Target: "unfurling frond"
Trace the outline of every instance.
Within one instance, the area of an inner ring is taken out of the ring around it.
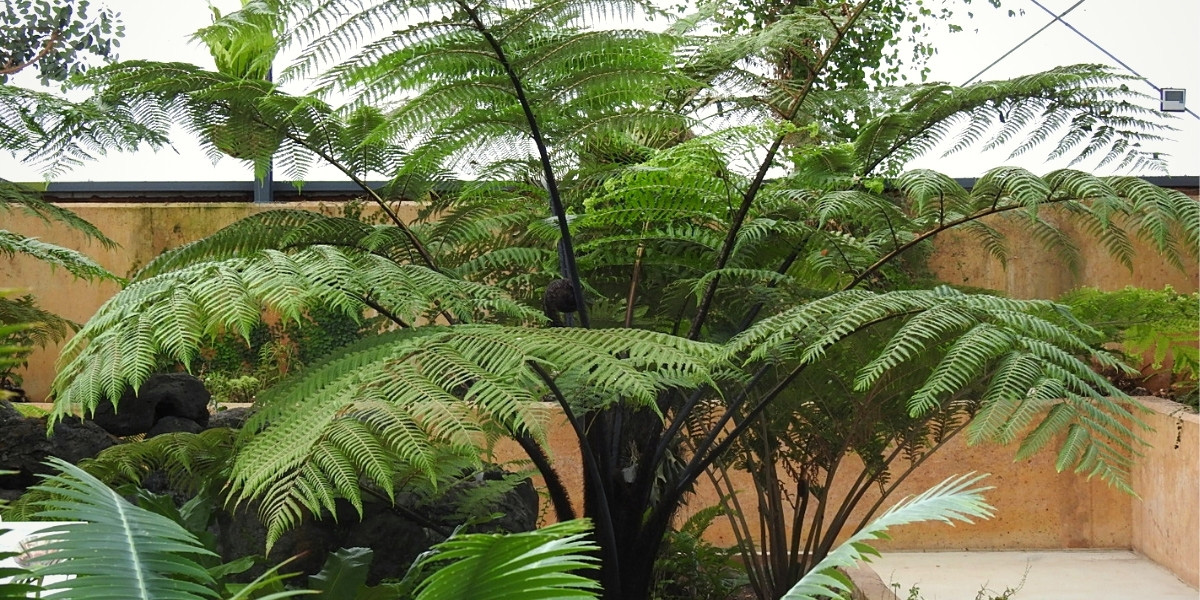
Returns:
[[[622,398],[654,410],[659,392],[673,387],[693,388],[711,380],[716,347],[663,334],[634,330],[531,329],[481,325],[459,325],[451,327],[424,327],[381,335],[340,351],[337,355],[276,387],[258,398],[261,408],[242,431],[251,432],[234,465],[230,491],[235,501],[256,501],[273,540],[306,515],[332,509],[335,496],[361,507],[360,476],[392,494],[397,464],[433,478],[436,462],[445,451],[475,462],[488,432],[524,433],[540,438],[546,417],[541,400],[551,382],[575,398],[588,389],[603,398]],[[600,409],[600,405],[575,407],[581,411]]]

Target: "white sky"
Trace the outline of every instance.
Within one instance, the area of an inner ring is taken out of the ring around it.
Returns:
[[[1187,88],[1190,109],[1200,111],[1200,0],[1143,0],[1135,4],[1124,0],[1087,0],[1064,19],[1159,87]],[[930,80],[961,84],[1046,23],[1052,18],[1029,0],[1004,0],[1000,11],[980,0],[969,6],[976,18],[958,20],[966,29],[960,34],[934,34],[938,53],[930,62]],[[193,30],[210,22],[209,3],[204,0],[96,0],[92,4],[106,4],[121,13],[127,31],[120,48],[120,58],[191,62],[212,67],[207,51],[186,39]],[[214,164],[184,132],[178,131],[171,149],[108,156],[63,175],[61,181],[199,181],[248,180],[252,170],[229,158]],[[985,80],[1011,77],[1074,63],[1117,64],[1061,23],[1056,23],[980,77]],[[1011,163],[1042,173],[1066,164],[1042,162],[1048,148],[1011,160],[1005,150],[983,153],[974,149],[944,159],[936,152],[913,162],[910,166],[932,167],[956,177],[974,177],[994,166]],[[1168,134],[1174,140],[1154,147],[1168,156],[1168,175],[1200,175],[1200,120],[1184,112],[1169,123],[1179,130]],[[0,155],[0,174],[9,180],[30,181],[43,179],[41,174],[6,155]],[[343,177],[334,169],[313,169],[308,180],[339,180]],[[1040,0],[1057,15],[1077,0]],[[240,7],[240,0],[213,0],[225,12]],[[1132,82],[1133,89],[1158,96],[1150,86]],[[959,0],[949,0],[963,17],[968,7]],[[1011,9],[1025,14],[1010,18],[1005,13]]]

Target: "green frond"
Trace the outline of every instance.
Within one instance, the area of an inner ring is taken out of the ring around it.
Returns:
[[[458,534],[437,545],[419,560],[417,568],[438,568],[417,588],[416,600],[452,600],[462,598],[485,600],[503,600],[517,597],[526,598],[584,599],[597,598],[598,582],[579,573],[596,568],[595,544],[589,540],[590,523],[586,521],[567,521],[530,532],[510,534]]]
[[[24,324],[19,331],[0,333],[0,343],[10,343],[16,339],[21,345],[44,346],[63,340],[72,332],[79,328],[77,324],[40,308],[33,297],[28,295],[13,297],[13,291],[0,289],[0,326],[14,326],[18,324]]]
[[[66,575],[70,578],[43,585],[45,598],[76,598],[83,594],[90,598],[133,598],[145,600],[189,600],[218,597],[211,587],[215,585],[209,573],[196,562],[198,558],[215,556],[192,535],[175,522],[131,504],[117,493],[79,468],[59,459],[50,460],[60,473],[46,478],[48,498],[40,502],[39,519],[48,520],[83,521],[52,526],[39,532],[39,551],[45,552],[45,561],[34,569],[36,577]]]
[[[18,209],[26,214],[33,215],[46,224],[60,224],[84,235],[87,239],[99,242],[106,249],[114,248],[118,245],[92,224],[69,210],[42,199],[39,192],[25,185],[0,179],[0,214],[8,213]]]
[[[950,478],[916,496],[905,498],[833,550],[810,570],[783,596],[783,600],[812,600],[829,597],[841,597],[850,593],[852,588],[849,579],[834,569],[854,567],[860,561],[867,561],[880,554],[867,543],[874,539],[890,539],[888,528],[915,522],[936,520],[953,525],[955,521],[971,523],[973,519],[991,518],[994,509],[983,500],[982,493],[991,488],[971,488],[986,476],[968,474]]]
[[[930,150],[958,131],[950,153],[981,145],[982,150],[1015,145],[1010,156],[1017,156],[1061,136],[1049,155],[1052,159],[1073,153],[1073,163],[1097,155],[1103,163],[1126,158],[1159,169],[1162,164],[1142,155],[1133,142],[1151,142],[1163,139],[1161,133],[1171,128],[1158,121],[1154,112],[1136,102],[1142,95],[1130,90],[1125,76],[1096,65],[1074,65],[1000,81],[981,82],[963,87],[934,84],[912,87],[909,99],[895,110],[877,117],[864,126],[855,142],[857,156],[868,174],[880,166],[895,167]]]
[[[44,242],[37,239],[0,229],[0,255],[11,258],[19,254],[26,255],[54,267],[62,268],[78,278],[90,280],[100,280],[121,281],[119,278],[87,256],[75,250]]]
[[[323,306],[359,320],[365,309],[376,309],[400,323],[410,324],[446,311],[464,318],[510,318],[520,321],[540,320],[542,315],[509,299],[494,287],[455,280],[422,267],[397,264],[385,258],[345,248],[316,245],[288,255],[272,250],[217,262],[201,262],[135,282],[108,301],[62,351],[59,375],[53,387],[56,398],[56,415],[62,416],[77,408],[89,412],[104,398],[116,403],[126,385],[136,389],[149,374],[158,356],[168,356],[187,363],[198,353],[200,340],[225,330],[248,336],[252,327],[261,321],[267,309],[286,319],[299,320],[308,307]]]
[[[158,123],[146,123],[140,114],[126,106],[113,104],[104,96],[94,96],[75,102],[51,93],[36,91],[13,85],[0,85],[0,149],[26,164],[40,169],[48,176],[59,176],[70,168],[94,159],[108,151],[135,151],[147,145],[159,149],[167,144],[167,130]],[[0,198],[9,195],[10,190],[0,190]]]
[[[1113,360],[1090,346],[1075,332],[1038,316],[1055,305],[1042,301],[1024,301],[958,293],[947,288],[879,294],[842,292],[762,320],[726,344],[722,356],[729,360],[782,360],[801,368],[824,362],[829,352],[855,334],[892,320],[899,326],[875,349],[854,377],[854,389],[865,391],[890,374],[907,372],[918,361],[933,361],[931,369],[906,402],[912,416],[928,414],[965,393],[978,394],[978,414],[969,429],[970,442],[1022,440],[1021,456],[1041,448],[1068,425],[1080,425],[1089,436],[1082,442],[1077,432],[1074,444],[1097,448],[1075,468],[1099,468],[1103,478],[1118,486],[1127,485],[1127,460],[1102,460],[1136,450],[1129,442],[1144,425],[1123,403],[1128,399],[1089,364],[1108,364]],[[1076,450],[1067,450],[1062,456],[1080,455]]]
[[[545,418],[540,403],[547,385],[529,365],[539,365],[569,397],[582,397],[585,390],[606,398],[621,397],[652,409],[660,391],[673,387],[692,388],[712,381],[716,347],[663,334],[634,330],[528,329],[481,325],[461,325],[450,327],[424,327],[375,336],[348,348],[259,396],[260,408],[243,430],[244,443],[235,459],[229,493],[233,502],[257,501],[273,541],[305,515],[333,509],[335,498],[344,498],[360,508],[359,477],[363,477],[391,494],[394,464],[406,465],[434,481],[436,463],[447,453],[477,462],[488,429],[527,433],[540,437]]]

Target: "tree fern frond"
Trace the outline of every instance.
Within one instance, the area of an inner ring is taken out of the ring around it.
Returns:
[[[260,411],[244,427],[245,442],[234,465],[230,488],[233,502],[256,500],[274,539],[309,511],[332,510],[334,497],[344,498],[359,507],[358,478],[364,477],[386,491],[393,487],[386,461],[395,460],[432,477],[440,452],[478,461],[483,430],[493,427],[539,435],[545,418],[536,407],[546,384],[528,365],[537,364],[566,390],[592,389],[604,397],[620,397],[653,408],[660,392],[671,387],[693,388],[713,381],[716,347],[663,334],[636,330],[527,329],[480,325],[460,325],[448,328],[424,327],[377,336],[350,348],[259,396]]]
[[[138,271],[134,279],[144,279],[201,262],[206,262],[247,255],[266,248],[281,249],[284,238],[295,230],[311,223],[320,222],[328,218],[310,211],[282,209],[265,211],[249,216],[221,229],[207,237],[164,252]]]
[[[57,415],[67,414],[74,407],[90,412],[103,397],[115,403],[127,383],[136,389],[148,374],[160,352],[183,360],[197,354],[199,339],[225,330],[248,336],[252,326],[261,321],[264,308],[288,319],[300,319],[305,308],[320,305],[358,319],[368,307],[384,311],[388,317],[406,324],[448,310],[465,317],[513,318],[520,321],[541,319],[540,314],[516,303],[491,286],[454,280],[420,266],[399,265],[381,257],[330,246],[314,246],[289,256],[270,250],[246,257],[210,263],[199,263],[136,282],[109,300],[62,352],[60,376],[54,385]]]
[[[119,278],[87,256],[75,250],[52,244],[5,230],[0,230],[0,255],[10,258],[20,254],[29,256],[52,267],[61,267],[76,277],[89,280],[100,280],[121,281]]]
[[[869,173],[883,163],[897,164],[926,152],[951,131],[951,125],[967,121],[950,153],[960,151],[982,142],[984,150],[1010,144],[1022,130],[1028,133],[1011,154],[1019,155],[1059,135],[1063,136],[1049,154],[1059,157],[1078,147],[1076,161],[1102,152],[1112,160],[1136,150],[1132,144],[1120,145],[1121,141],[1155,141],[1161,139],[1160,133],[1171,128],[1153,119],[1152,112],[1135,102],[1140,95],[1119,83],[1126,78],[1099,65],[1075,65],[1001,81],[981,82],[960,88],[936,84],[915,87],[908,101],[893,112],[877,117],[864,127],[855,143],[859,159]],[[987,134],[998,121],[1001,125],[995,133]]]

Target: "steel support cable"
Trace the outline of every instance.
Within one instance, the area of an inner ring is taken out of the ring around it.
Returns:
[[[1162,89],[1147,78],[1139,73],[1134,69],[1076,28],[1061,18],[1066,14],[1069,10],[1060,15],[1056,15],[1037,0],[1029,0],[1034,4],[1049,14],[1054,16],[1054,21],[1059,21],[1065,26],[1087,42],[1134,75],[1141,79],[1161,95]],[[1190,109],[1184,108],[1186,112],[1195,118],[1200,119],[1200,115],[1198,115]]]

